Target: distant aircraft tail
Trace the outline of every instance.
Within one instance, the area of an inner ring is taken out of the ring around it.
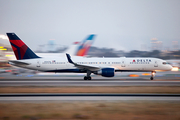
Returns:
[[[95,36],[96,35],[93,34],[89,35],[86,39],[81,42],[74,42],[74,44],[70,47],[69,48],[66,52],[65,50],[65,53],[68,53],[75,56],[83,56],[87,55],[88,52],[90,48],[94,41]]]
[[[15,55],[18,61],[19,60],[26,59],[41,58],[37,56],[24,42],[14,33],[7,33],[7,35],[9,39],[11,45]]]
[[[81,44],[78,49],[76,53],[76,56],[83,56],[87,55],[88,52],[93,42],[93,40],[95,36],[94,34],[90,35],[81,43]]]

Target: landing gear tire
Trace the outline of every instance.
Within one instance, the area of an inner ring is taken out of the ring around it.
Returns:
[[[85,80],[89,79],[85,76],[84,79]]]
[[[91,77],[89,77],[85,76],[84,79],[85,80],[91,80]]]
[[[87,70],[87,76],[84,77],[84,80],[91,80],[91,76],[89,75],[91,75],[91,71]]]
[[[150,80],[153,80],[155,75],[156,71],[152,71],[151,74]]]
[[[86,78],[89,80],[91,80],[91,77]]]

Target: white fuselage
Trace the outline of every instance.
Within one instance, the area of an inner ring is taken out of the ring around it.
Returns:
[[[172,66],[168,64],[166,64],[167,62],[161,59],[155,58],[127,58],[123,57],[117,58],[92,58],[76,57],[72,57],[73,62],[82,65],[95,66],[101,68],[114,68],[116,72],[117,71],[140,71],[140,72],[145,71],[168,71],[172,69]],[[74,64],[69,63],[66,57],[60,57],[56,58],[39,58],[35,59],[19,60],[18,61],[30,64],[28,65],[20,65],[12,64],[10,61],[10,64],[34,70],[42,71],[47,72],[86,72],[82,70],[81,70],[73,65]]]

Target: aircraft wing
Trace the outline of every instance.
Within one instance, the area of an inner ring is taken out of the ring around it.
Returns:
[[[30,63],[28,63],[20,61],[9,61],[9,65],[10,64],[17,66],[21,66],[30,65]]]
[[[97,66],[87,65],[83,65],[74,63],[74,65],[80,69],[86,69],[92,71],[96,71],[101,69]]]
[[[84,69],[92,71],[96,71],[102,69],[98,66],[89,65],[85,64],[85,66],[83,63],[83,65],[75,63],[71,60],[71,56],[68,54],[66,54],[67,58],[69,63],[76,65],[74,66],[80,69]]]

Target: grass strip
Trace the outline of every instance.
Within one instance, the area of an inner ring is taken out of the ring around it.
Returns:
[[[159,101],[161,102],[141,101],[128,101],[120,102],[116,101],[118,102],[72,102],[66,103],[68,102],[52,103],[0,103],[0,108],[4,109],[0,109],[0,120],[71,120],[78,119],[99,120],[179,120],[180,118],[180,102],[165,102]]]

